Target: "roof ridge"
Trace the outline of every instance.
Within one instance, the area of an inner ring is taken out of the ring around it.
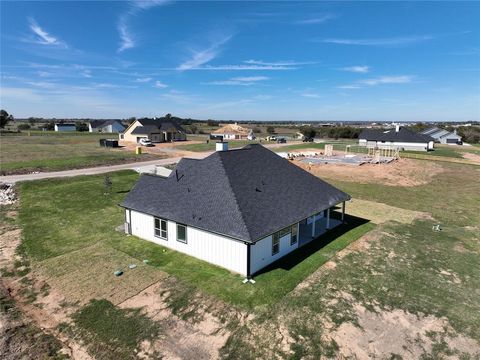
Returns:
[[[242,225],[246,231],[247,235],[248,233],[249,239],[247,240],[252,240],[252,237],[249,229],[246,223],[244,216],[237,199],[237,195],[234,190],[230,180],[230,178],[227,171],[226,170],[224,165],[222,156],[217,152],[213,154],[217,154],[219,159],[220,159],[221,168],[225,175],[227,179],[229,188],[230,189],[234,199],[236,208],[239,214],[242,221]]]

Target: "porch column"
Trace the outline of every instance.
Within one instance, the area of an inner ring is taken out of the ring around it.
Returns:
[[[330,208],[328,208],[327,211],[327,216],[326,229],[328,230],[330,227]]]
[[[312,230],[312,238],[316,237],[315,236],[316,219],[315,215],[313,215]]]
[[[344,222],[345,210],[345,200],[342,204],[342,210],[341,221]]]

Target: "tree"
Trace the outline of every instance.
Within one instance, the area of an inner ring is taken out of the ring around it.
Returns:
[[[14,119],[12,115],[8,114],[8,112],[2,109],[1,111],[0,109],[0,128],[4,128],[7,123],[11,121],[14,121]]]
[[[83,123],[77,122],[76,125],[76,131],[83,132],[88,131],[89,129],[87,124],[82,122]]]
[[[16,127],[20,130],[28,130],[32,127],[28,124],[24,123],[20,124]]]
[[[261,129],[259,127],[255,127],[252,129],[253,133],[261,133]]]
[[[208,119],[207,122],[207,126],[212,127],[218,126],[218,123],[215,121],[211,119]]]
[[[268,126],[266,129],[267,133],[270,134],[274,134],[275,132],[275,130],[273,126]]]
[[[169,113],[168,112],[165,116],[165,119],[171,119],[172,117],[173,116]]]
[[[192,134],[196,134],[198,129],[196,125],[192,124],[191,123],[190,128]]]
[[[314,138],[316,135],[316,131],[313,127],[309,126],[303,126],[305,127],[301,127],[300,131],[304,137],[309,138]]]

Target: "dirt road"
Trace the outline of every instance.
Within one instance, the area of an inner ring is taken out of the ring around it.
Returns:
[[[77,169],[53,172],[42,172],[29,174],[1,176],[0,178],[0,182],[9,183],[14,183],[22,181],[40,180],[41,179],[65,177],[70,177],[84,175],[93,175],[122,170],[133,169],[150,165],[160,165],[162,166],[175,163],[179,161],[182,157],[172,157],[167,158],[142,162],[136,162],[124,164]],[[201,153],[192,153],[187,157],[194,158],[203,158],[211,154],[213,152],[203,152]]]

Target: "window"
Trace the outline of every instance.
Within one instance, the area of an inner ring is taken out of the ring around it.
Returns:
[[[154,232],[155,236],[161,238],[168,241],[167,221],[165,219],[155,218],[154,223]]]
[[[279,251],[279,245],[280,247],[279,238],[279,233],[277,232],[272,235],[272,256],[278,253]]]
[[[281,229],[278,233],[278,237],[281,238],[287,235],[291,232],[291,228],[289,227],[285,227],[287,228]]]
[[[177,241],[184,243],[187,243],[187,234],[186,229],[187,229],[186,225],[178,224],[177,225]]]
[[[296,244],[298,239],[297,232],[297,224],[295,224],[291,226],[291,238],[290,245],[292,245]]]

